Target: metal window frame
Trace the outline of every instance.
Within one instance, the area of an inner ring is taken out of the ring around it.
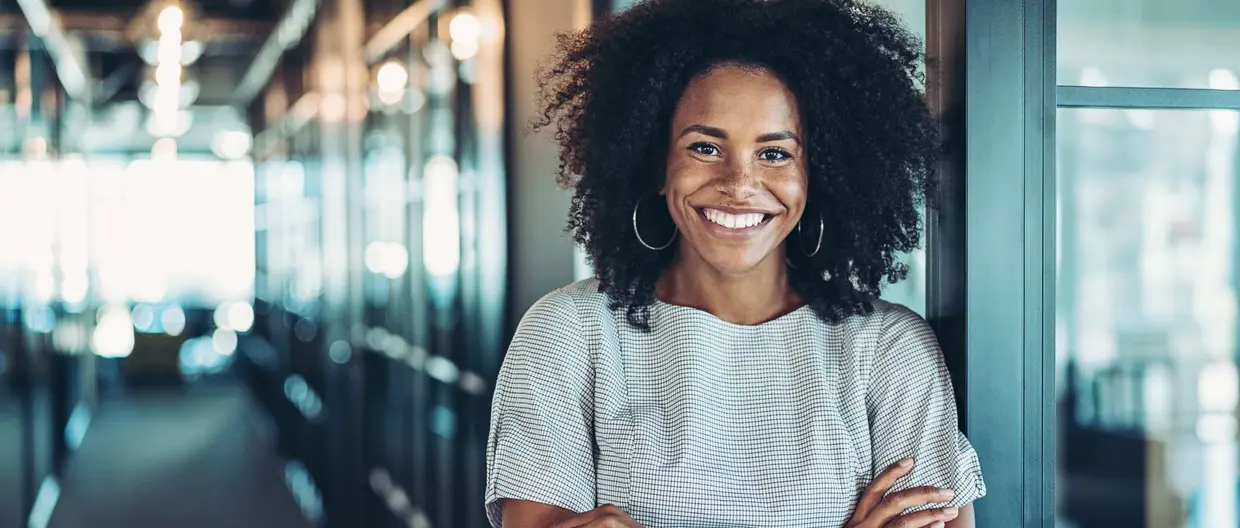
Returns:
[[[1174,88],[1123,87],[1100,87],[1061,85],[1056,88],[1057,105],[1061,108],[1157,109],[1231,109],[1240,110],[1240,90],[1225,90]]]
[[[962,423],[981,460],[989,495],[974,505],[979,526],[1054,526],[1056,445],[1054,392],[1055,124],[1057,101],[1056,76],[1056,0],[989,2],[929,0],[932,11],[947,5],[951,11],[940,15],[964,21],[964,154],[963,158],[964,234],[965,291],[962,308],[966,322],[962,350],[947,350],[948,358],[963,356]]]

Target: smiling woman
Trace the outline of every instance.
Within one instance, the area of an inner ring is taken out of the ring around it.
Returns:
[[[508,352],[495,389],[488,455],[487,512],[494,526],[728,526],[972,527],[971,503],[986,494],[977,456],[959,432],[951,382],[933,331],[910,309],[878,299],[880,282],[901,280],[908,271],[896,258],[920,243],[920,204],[931,188],[930,172],[937,153],[936,131],[915,83],[920,46],[886,10],[848,0],[651,0],[560,41],[560,54],[542,76],[544,104],[540,127],[555,126],[560,144],[560,183],[575,190],[568,228],[590,257],[598,275],[548,294],[525,314]]]
[[[544,117],[534,125],[557,128],[561,145],[560,183],[576,190],[569,220],[570,231],[591,257],[602,286],[635,326],[643,327],[664,271],[681,255],[687,236],[674,251],[652,252],[629,231],[613,228],[626,225],[640,201],[645,216],[656,194],[676,179],[704,174],[687,163],[715,160],[714,175],[741,169],[801,174],[805,209],[788,211],[777,228],[797,227],[803,211],[810,215],[797,231],[807,244],[822,236],[821,250],[810,257],[799,243],[778,244],[795,270],[789,277],[792,286],[823,319],[835,321],[866,310],[866,299],[878,296],[881,283],[902,280],[908,272],[898,256],[920,245],[920,203],[931,192],[930,174],[938,153],[937,133],[917,86],[921,44],[886,10],[852,1],[700,2],[685,0],[644,3],[562,40],[560,54],[543,75]],[[639,225],[639,234],[655,248],[668,239],[652,236],[669,227],[653,221]],[[703,121],[706,116],[731,117],[730,123]],[[668,204],[678,227],[678,204]],[[760,151],[740,152],[736,148],[760,146]],[[758,165],[739,165],[744,156]],[[733,206],[750,198],[732,198]]]
[[[785,294],[785,299],[771,298],[769,302],[699,306],[725,319],[744,324],[757,324],[802,305],[801,294],[763,279],[784,281],[785,264],[778,249],[797,226],[805,208],[808,180],[804,152],[798,139],[803,132],[796,97],[775,73],[760,67],[723,62],[689,83],[678,104],[670,126],[674,136],[667,155],[667,177],[659,193],[664,195],[674,223],[682,232],[680,259],[658,287],[663,289],[659,298],[675,304],[694,305],[713,301],[693,297],[703,286],[725,284],[754,289],[745,296]],[[731,308],[742,312],[724,314]]]

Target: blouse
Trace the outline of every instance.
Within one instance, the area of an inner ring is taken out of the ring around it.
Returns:
[[[875,300],[873,311],[832,324],[822,320],[807,306],[762,324],[738,326],[698,309],[654,301],[648,333],[629,325],[623,309],[612,310],[596,279],[586,279],[545,295],[524,315],[506,356],[495,389],[487,450],[486,512],[493,527],[502,525],[502,499],[537,501],[582,513],[604,504],[618,505],[645,527],[844,526],[866,486],[884,469],[904,457],[914,457],[916,466],[891,491],[925,485],[955,490],[953,500],[913,509],[966,505],[986,494],[977,454],[958,429],[953,389],[936,337],[923,318],[901,305]]]

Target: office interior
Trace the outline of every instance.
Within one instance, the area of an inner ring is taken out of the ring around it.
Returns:
[[[555,186],[556,146],[547,133],[531,133],[538,66],[554,48],[554,36],[631,6],[633,0],[0,0],[0,527],[484,527],[482,500],[491,390],[508,342],[524,310],[545,293],[593,272],[563,231],[570,195]],[[882,295],[927,317],[940,337],[955,384],[962,427],[979,454],[990,494],[975,505],[980,526],[1219,528],[1240,525],[1240,309],[1240,3],[1211,0],[874,0],[898,15],[927,46],[922,89],[944,132],[945,150],[923,248],[903,256],[913,272]]]

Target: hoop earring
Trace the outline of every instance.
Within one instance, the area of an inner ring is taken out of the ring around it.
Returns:
[[[672,237],[664,244],[658,247],[653,246],[647,243],[640,234],[638,227],[638,212],[643,198],[640,197],[634,209],[632,217],[632,223],[635,234],[640,244],[653,251],[660,251],[665,249],[673,243],[677,237],[678,233],[678,227],[674,232]]]
[[[819,211],[820,221],[820,226],[816,246],[812,252],[805,252],[805,246],[802,235],[802,226],[803,218],[798,222],[797,227],[798,241],[801,245],[803,254],[807,257],[814,257],[820,251],[822,243],[823,233],[825,225],[821,211]]]

